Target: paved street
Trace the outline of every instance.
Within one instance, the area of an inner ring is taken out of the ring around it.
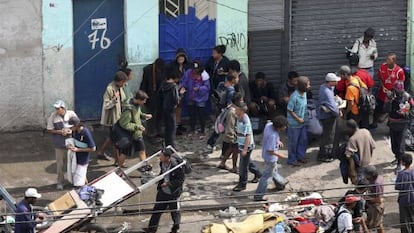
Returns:
[[[182,232],[199,232],[201,227],[211,222],[220,222],[224,219],[217,218],[218,208],[223,209],[231,205],[238,206],[242,209],[260,209],[262,204],[251,202],[251,195],[256,188],[256,184],[249,184],[246,191],[237,194],[231,191],[238,179],[237,175],[216,168],[219,161],[219,150],[217,150],[206,159],[202,155],[204,154],[205,142],[197,139],[180,136],[178,140],[178,150],[191,161],[194,169],[192,174],[187,177],[185,184],[185,191],[182,196],[183,219]],[[55,167],[54,156],[49,137],[39,132],[23,132],[25,133],[4,134],[0,135],[1,169],[0,184],[6,187],[14,197],[20,199],[22,194],[27,187],[32,186],[37,187],[43,196],[39,204],[46,204],[64,193],[55,191]],[[290,181],[289,188],[294,191],[319,190],[330,189],[320,193],[326,198],[339,199],[351,185],[343,185],[338,168],[339,161],[321,164],[316,162],[317,144],[314,140],[308,150],[308,158],[310,162],[301,168],[294,168],[286,165],[286,161],[281,161],[282,167],[279,171]],[[97,221],[112,229],[120,227],[123,222],[131,223],[132,232],[136,232],[147,225],[149,215],[136,213],[140,209],[144,212],[151,209],[153,205],[141,205],[145,203],[154,201],[155,186],[123,203],[122,209],[129,213],[135,211],[135,215],[113,217],[112,214],[120,214],[121,210],[108,212],[106,217],[100,217]],[[374,153],[373,162],[384,177],[385,183],[392,183],[393,171],[389,164],[393,159],[386,137],[388,128],[382,126],[372,133],[378,145]],[[398,223],[398,208],[393,186],[386,186],[387,200],[385,214],[385,227]],[[111,162],[101,160],[97,161],[94,154],[89,167],[88,177],[90,181],[112,169]],[[260,155],[260,143],[261,135],[257,135],[254,140],[259,143],[253,153],[253,158],[261,168],[263,164]],[[162,225],[159,232],[167,232],[170,227],[171,219],[169,215],[165,214],[162,219]],[[103,139],[104,131],[100,128],[93,128],[96,142],[100,145]],[[285,199],[290,194],[286,192],[268,196],[271,202]],[[148,145],[148,151],[154,151],[159,148],[157,142]],[[131,175],[132,180],[138,185],[140,181],[138,172]],[[139,161],[135,158],[127,161],[127,165],[131,165]],[[397,229],[387,229],[387,232],[397,232]],[[71,190],[68,185],[64,191]],[[157,167],[155,160],[153,166]],[[227,165],[231,165],[230,159]],[[336,189],[342,187],[346,189]]]

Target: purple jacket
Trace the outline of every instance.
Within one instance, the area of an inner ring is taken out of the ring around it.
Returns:
[[[200,79],[196,79],[192,74],[192,70],[190,69],[185,72],[180,86],[184,87],[186,90],[186,100],[189,101],[193,101],[199,103],[203,102],[207,102],[207,101],[209,97],[210,88],[210,84],[209,77],[203,76],[205,77],[200,77]],[[196,90],[195,92],[194,88],[198,88],[197,92]]]

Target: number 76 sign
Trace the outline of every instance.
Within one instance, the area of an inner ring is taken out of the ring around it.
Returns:
[[[105,36],[107,29],[107,22],[106,18],[99,18],[95,19],[91,19],[91,28],[93,31],[92,33],[88,35],[89,42],[91,43],[91,48],[93,51],[96,47],[97,42],[101,42],[99,44],[101,49],[108,49],[111,44],[111,40]],[[101,29],[102,33],[100,37],[99,37],[98,33]]]

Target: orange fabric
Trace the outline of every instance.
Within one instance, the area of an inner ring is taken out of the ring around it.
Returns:
[[[348,82],[347,80],[347,86],[346,90],[345,99],[348,100],[352,101],[352,106],[351,111],[354,115],[358,115],[359,113],[358,104],[360,95],[359,88],[362,84],[362,87],[367,88],[365,84],[356,77],[355,76],[351,76],[351,78]]]

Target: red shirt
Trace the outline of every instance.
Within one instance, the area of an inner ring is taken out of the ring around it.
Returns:
[[[359,69],[355,74],[354,72],[353,76],[358,76],[363,83],[369,88],[372,88],[374,85],[375,84],[373,79],[368,72],[364,69]],[[347,85],[346,79],[342,79],[337,83],[336,88],[336,90],[338,94],[338,96],[342,98],[343,100],[345,97],[345,96]]]
[[[389,69],[386,63],[380,64],[380,68],[378,72],[378,76],[381,82],[383,88],[381,88],[380,88],[378,96],[379,99],[385,102],[387,99],[387,95],[384,89],[385,88],[388,90],[392,90],[394,83],[398,80],[400,80],[404,82],[405,78],[404,72],[402,68],[397,65],[395,65],[393,69]]]

